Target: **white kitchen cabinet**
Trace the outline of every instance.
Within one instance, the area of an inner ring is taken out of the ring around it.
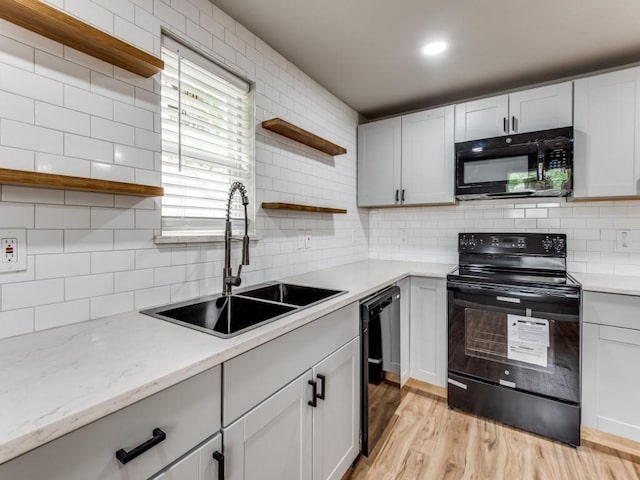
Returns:
[[[358,187],[357,196],[358,206],[368,206],[391,205],[399,202],[401,185],[401,119],[397,117],[365,124],[358,126]]]
[[[640,385],[637,380],[637,366],[640,362],[640,324],[638,324],[638,313],[640,309],[640,297],[590,292],[584,292],[583,299],[582,382],[582,423],[586,426],[640,442]]]
[[[640,194],[638,185],[640,178],[640,67],[628,69],[581,79],[575,81],[574,142],[574,198],[590,198],[636,196]]]
[[[409,357],[410,347],[409,341],[410,335],[410,320],[411,278],[407,277],[396,283],[400,290],[400,354],[401,358],[400,365],[400,377],[401,387],[405,384],[410,377],[410,370],[409,372],[410,361]]]
[[[230,360],[224,364],[224,377],[223,436],[228,480],[247,480],[271,478],[328,480],[341,478],[355,459],[359,450],[359,391],[360,373],[359,304],[353,303]],[[318,396],[314,399],[311,381],[315,382]]]
[[[453,105],[415,113],[359,126],[358,163],[358,206],[408,205],[454,203],[454,142],[453,138],[454,122],[454,114]]]
[[[317,384],[318,393],[317,406],[313,411],[313,480],[340,480],[358,454],[359,448],[359,426],[360,398],[359,377],[360,339],[356,338],[322,361],[313,368],[313,377]]]
[[[53,480],[144,480],[155,474],[210,437],[220,431],[220,385],[221,367],[215,367],[57,439],[0,466],[0,479],[5,480],[42,479]],[[116,452],[122,448],[127,452],[150,439],[155,429],[160,429],[167,437],[124,465],[116,457]],[[182,468],[191,473],[193,462],[187,462]],[[197,480],[199,476],[183,476],[180,480]]]
[[[410,377],[418,380],[446,388],[447,368],[447,296],[445,280],[416,277],[411,277],[410,341]]]
[[[223,480],[225,475],[219,475],[220,467],[224,468],[224,463],[220,464],[220,460],[216,459],[222,451],[222,434],[217,434],[203,445],[192,452],[159,474],[151,478],[151,480]]]
[[[531,132],[535,131],[569,126],[573,124],[572,81],[563,83],[535,88],[498,96],[463,103],[455,106],[455,141],[460,142],[506,135]]]
[[[342,477],[358,454],[359,444],[359,338],[355,338],[250,411],[224,430],[226,469],[226,478],[230,480],[261,480],[267,478],[283,480],[338,480]]]
[[[311,398],[312,390],[309,382],[312,378],[311,371],[307,371],[274,395],[266,400],[228,427],[223,430],[224,439],[225,469],[226,480],[260,480],[267,479],[290,480],[312,480],[312,433],[313,409],[308,403]]]

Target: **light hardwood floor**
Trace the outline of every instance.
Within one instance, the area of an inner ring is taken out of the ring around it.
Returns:
[[[442,479],[491,480],[628,480],[640,479],[640,464],[583,446],[577,449],[477,417],[448,409],[446,402],[441,399],[407,392],[397,412],[397,419],[390,427],[384,440],[378,443],[375,450],[369,458],[362,457],[350,476],[351,480],[438,480]]]

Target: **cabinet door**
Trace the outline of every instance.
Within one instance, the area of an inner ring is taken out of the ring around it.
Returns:
[[[454,203],[454,107],[448,106],[430,110],[402,116],[402,168],[401,197],[405,205],[444,203]]]
[[[222,435],[218,434],[199,448],[195,450],[184,458],[176,463],[166,470],[155,476],[150,480],[223,480],[223,476],[218,476],[219,468],[218,460],[214,459],[214,453],[222,453]]]
[[[358,126],[358,206],[379,206],[395,204],[397,194],[399,198],[401,175],[401,121],[399,117],[365,124]]]
[[[582,423],[587,426],[636,441],[640,441],[640,384],[637,380],[637,366],[640,362],[640,330],[584,323],[583,329],[582,412]]]
[[[478,139],[494,137],[508,134],[508,95],[502,95],[455,105],[455,142],[461,142]]]
[[[313,413],[313,480],[340,480],[357,456],[359,449],[359,415],[360,397],[359,393],[360,365],[360,341],[359,336],[318,364],[313,369],[314,378],[317,382],[319,395],[325,397],[317,400],[318,404]]]
[[[573,122],[572,82],[564,82],[564,83],[531,89],[509,94],[509,126],[511,134],[523,133],[555,128],[571,126]]]
[[[410,370],[412,378],[446,388],[447,362],[447,329],[446,286],[444,280],[440,280],[416,277],[411,277],[410,352]]]
[[[312,480],[312,422],[313,408],[308,403],[312,396],[312,389],[308,382],[312,379],[311,370],[302,375],[229,426],[223,430],[226,480],[262,480],[267,479],[290,480]]]
[[[617,197],[638,195],[638,181],[640,177],[640,89],[640,67],[624,70],[582,79],[575,80],[574,119],[574,197],[579,198]]]

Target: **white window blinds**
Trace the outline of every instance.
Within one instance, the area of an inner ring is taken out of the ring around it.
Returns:
[[[213,235],[223,233],[227,198],[230,185],[235,181],[243,182],[250,196],[250,223],[252,231],[255,210],[254,181],[254,108],[253,93],[249,83],[237,77],[217,64],[170,38],[163,35],[162,46],[162,58],[166,64],[161,76],[162,178],[165,194],[162,201],[162,235]],[[235,197],[232,207],[231,218],[240,220],[244,218],[244,211],[240,201]],[[233,226],[241,226],[239,220]]]

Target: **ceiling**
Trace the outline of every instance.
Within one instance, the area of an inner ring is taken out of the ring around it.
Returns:
[[[227,0],[210,0],[216,5],[250,30],[324,87],[367,118],[375,118],[507,90],[624,64],[640,62],[640,0],[527,0]],[[442,39],[450,44],[448,51],[438,57],[425,57],[419,52],[425,43]]]

